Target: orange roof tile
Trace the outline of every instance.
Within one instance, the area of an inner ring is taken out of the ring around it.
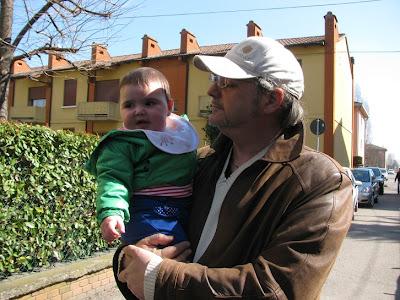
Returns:
[[[135,61],[149,60],[167,57],[192,56],[197,54],[208,55],[223,55],[231,49],[237,43],[230,43],[226,44],[221,44],[204,46],[200,46],[200,51],[192,52],[185,54],[181,54],[179,49],[163,50],[160,55],[143,58],[141,57],[141,53],[117,56],[111,57],[111,62],[104,62],[95,64],[91,64],[90,60],[78,61],[74,62],[76,66],[79,66],[92,69],[100,69],[124,63],[127,63]],[[319,45],[323,46],[325,43],[325,36],[311,36],[309,37],[303,37],[279,39],[276,41],[289,48],[297,46],[310,46]],[[43,67],[34,67],[30,73],[21,73],[13,75],[14,78],[23,77],[48,70],[47,66]],[[66,67],[57,69],[58,71],[70,69],[75,67]]]

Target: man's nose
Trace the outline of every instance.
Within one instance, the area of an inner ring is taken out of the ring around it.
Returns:
[[[220,88],[218,87],[216,83],[212,83],[207,92],[208,95],[214,98],[220,98],[221,92]]]

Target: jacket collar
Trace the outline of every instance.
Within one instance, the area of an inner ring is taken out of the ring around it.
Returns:
[[[301,122],[297,124],[284,130],[282,135],[272,144],[262,159],[269,162],[280,162],[280,163],[292,161],[299,156],[303,146],[304,138],[304,124]],[[212,146],[215,152],[219,153],[224,156],[228,152],[232,145],[232,142],[229,138],[222,134],[220,134],[215,141]]]

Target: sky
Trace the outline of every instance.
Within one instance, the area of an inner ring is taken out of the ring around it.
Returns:
[[[396,158],[400,160],[400,136],[398,132],[400,115],[400,94],[395,87],[400,87],[400,0],[273,0],[231,1],[213,0],[192,1],[174,0],[165,1],[155,0],[144,0],[138,1],[130,0],[129,4],[136,7],[119,19],[118,26],[102,32],[103,36],[96,41],[106,44],[111,56],[140,53],[142,45],[142,36],[146,34],[156,39],[162,50],[179,48],[180,40],[180,31],[184,28],[195,35],[200,46],[239,42],[245,38],[247,33],[246,25],[251,19],[262,28],[263,35],[277,39],[284,38],[324,35],[324,16],[330,10],[338,20],[339,31],[347,36],[350,54],[355,58],[355,79],[360,88],[362,97],[368,104],[369,109],[371,133],[370,138],[373,144],[387,148],[389,153],[393,153]]]

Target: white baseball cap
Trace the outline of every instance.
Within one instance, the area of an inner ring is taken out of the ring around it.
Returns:
[[[194,65],[201,70],[208,71],[220,76],[231,79],[246,79],[260,77],[264,78],[281,87],[298,99],[302,97],[304,90],[304,79],[301,67],[294,55],[282,45],[278,42],[270,38],[264,37],[250,37],[230,49],[224,57],[217,56],[197,55],[194,58]]]

